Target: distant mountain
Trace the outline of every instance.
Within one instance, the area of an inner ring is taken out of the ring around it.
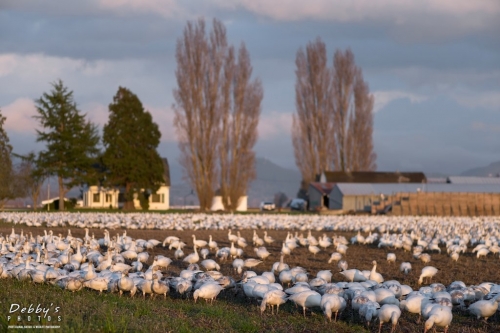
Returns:
[[[273,201],[275,193],[280,192],[284,192],[290,199],[295,198],[300,186],[301,176],[299,171],[282,167],[265,158],[256,158],[256,179],[250,185],[248,193],[248,207],[258,207],[261,201],[269,200]],[[196,195],[191,195],[191,188],[186,182],[176,183],[172,183],[170,191],[170,203],[175,206],[182,205],[197,205],[198,201]]]
[[[467,170],[460,174],[463,176],[470,176],[491,177],[495,177],[499,175],[500,175],[500,161],[499,161],[491,163],[487,166],[474,168]]]

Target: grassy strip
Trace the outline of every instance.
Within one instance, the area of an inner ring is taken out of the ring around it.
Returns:
[[[22,282],[15,280],[1,280],[2,288],[0,288],[0,331],[7,331],[8,325],[60,325],[59,329],[31,329],[30,332],[194,332],[313,332],[331,331],[340,332],[362,332],[367,331],[357,323],[349,324],[345,322],[327,323],[321,313],[308,314],[306,320],[302,316],[302,311],[298,311],[292,304],[288,303],[281,307],[279,314],[273,316],[266,312],[262,317],[256,303],[250,304],[241,296],[234,298],[232,291],[225,291],[213,305],[207,304],[203,301],[196,303],[191,299],[187,300],[171,295],[166,298],[158,297],[154,299],[138,297],[132,298],[103,292],[102,294],[88,290],[72,293],[50,285],[33,285],[29,282]],[[50,308],[46,317],[38,321],[38,314],[31,314],[31,321],[27,321],[29,314],[18,311],[10,314],[9,310],[14,303],[27,308],[32,304],[33,308],[39,307]],[[60,307],[59,312],[55,312],[55,307]],[[21,321],[17,321],[17,316],[21,316]],[[12,318],[6,321],[9,314]]]

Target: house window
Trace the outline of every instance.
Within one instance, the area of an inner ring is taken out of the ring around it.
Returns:
[[[152,194],[151,197],[152,198],[151,201],[153,203],[160,203],[161,201],[161,195],[159,194]]]
[[[112,195],[110,194],[106,194],[105,197],[106,203],[108,203],[112,202]]]
[[[93,202],[96,203],[100,202],[100,193],[94,193],[93,196]]]
[[[164,203],[165,201],[165,194],[161,194],[161,203]]]

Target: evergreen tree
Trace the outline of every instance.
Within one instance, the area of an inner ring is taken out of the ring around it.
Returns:
[[[141,198],[144,194],[146,201],[150,193],[155,193],[164,181],[164,170],[163,163],[156,149],[160,142],[161,134],[157,124],[153,122],[151,114],[145,110],[139,98],[127,88],[120,87],[109,107],[109,119],[103,130],[103,143],[105,150],[102,160],[107,170],[104,183],[109,186],[119,186],[125,188],[125,201],[124,209],[134,209],[133,199],[135,194]],[[143,204],[143,208],[147,209],[147,205]]]
[[[44,131],[37,130],[37,142],[46,142],[46,150],[41,152],[39,166],[49,175],[58,177],[59,197],[59,209],[64,210],[64,195],[71,187],[88,182],[90,177],[94,172],[93,165],[99,152],[97,146],[99,139],[96,126],[85,119],[86,115],[79,111],[73,98],[73,94],[60,80],[52,84],[53,88],[50,94],[44,93],[40,99],[36,100],[36,105],[38,113],[34,118],[38,119]]]
[[[5,122],[6,118],[2,116],[1,109],[0,111],[0,208],[2,211],[6,201],[14,198],[14,196],[12,188],[13,184],[12,180],[14,172],[12,162],[12,147],[9,143],[9,138],[6,132],[3,127]]]

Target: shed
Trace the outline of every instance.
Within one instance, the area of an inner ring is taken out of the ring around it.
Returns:
[[[330,198],[330,194],[335,185],[336,184],[330,183],[312,182],[314,183],[310,183],[308,191],[309,197],[309,210],[316,210],[325,208],[329,209],[333,209],[331,205]]]
[[[394,183],[337,183],[332,190],[330,194],[330,200],[332,209],[341,209],[347,211],[369,211],[372,205],[378,205],[392,195],[398,193],[417,193],[421,192],[446,193],[487,193],[500,194],[500,186],[493,184],[426,184],[404,183],[400,184]]]

